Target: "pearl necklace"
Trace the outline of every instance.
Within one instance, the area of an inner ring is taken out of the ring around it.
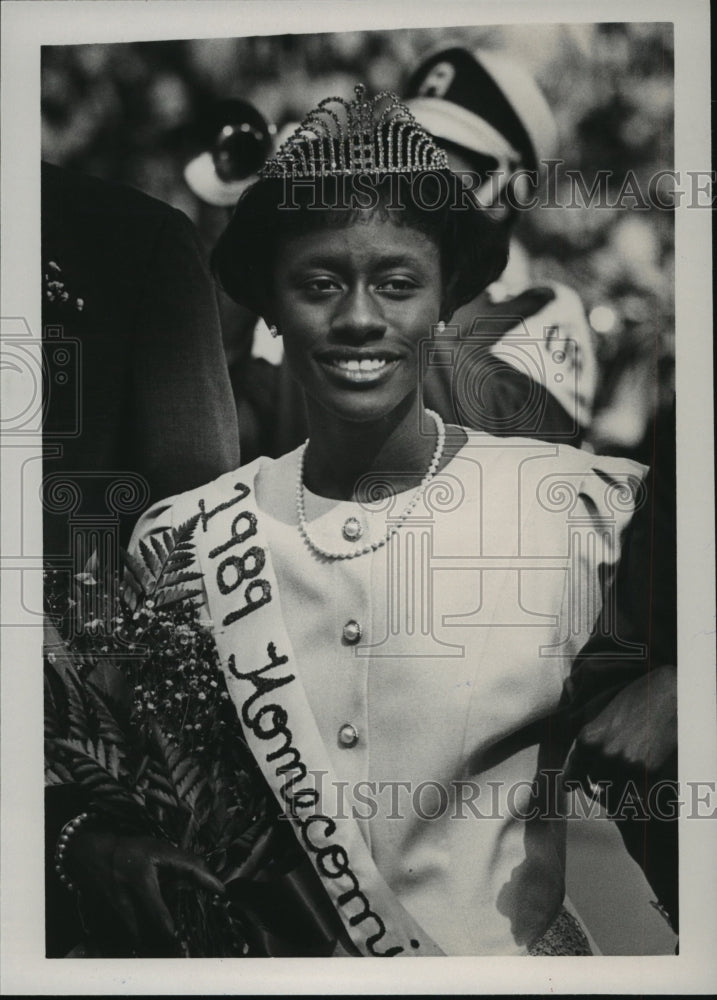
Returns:
[[[445,425],[438,413],[428,409],[424,411],[433,419],[437,433],[437,442],[433,456],[427,471],[408,504],[395,523],[390,526],[382,539],[348,552],[336,552],[325,549],[319,545],[310,537],[306,523],[303,475],[305,455],[309,440],[304,443],[299,456],[296,492],[296,506],[299,532],[309,547],[316,553],[328,559],[351,559],[376,550],[385,545],[405,522],[420,500],[439,465],[445,447]]]

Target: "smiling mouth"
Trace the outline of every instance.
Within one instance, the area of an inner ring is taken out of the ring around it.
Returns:
[[[398,364],[398,357],[377,356],[352,357],[325,355],[318,358],[322,366],[326,368],[330,373],[345,382],[355,384],[375,382]]]

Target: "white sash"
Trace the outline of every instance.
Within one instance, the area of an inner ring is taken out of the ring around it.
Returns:
[[[195,539],[217,645],[230,693],[243,726],[248,745],[309,858],[359,954],[373,956],[420,956],[444,954],[399,902],[378,871],[355,820],[342,815],[332,816],[324,811],[321,792],[307,775],[323,773],[329,788],[337,787],[327,753],[303,687],[279,603],[279,589],[268,548],[261,534],[261,512],[257,509],[251,477],[247,483],[236,480],[231,498],[208,510],[202,499]]]

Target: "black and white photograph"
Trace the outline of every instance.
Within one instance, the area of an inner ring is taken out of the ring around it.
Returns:
[[[714,577],[709,8],[703,4],[452,4],[266,3],[5,3],[3,13],[2,553],[3,877],[4,993],[709,992],[714,979],[716,770]],[[373,958],[430,958],[398,969]]]

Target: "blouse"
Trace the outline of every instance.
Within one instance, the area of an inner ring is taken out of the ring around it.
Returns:
[[[635,505],[640,501],[644,468],[629,460],[605,458],[565,446],[467,431],[467,442],[434,479],[407,518],[401,519],[413,490],[382,499],[378,481],[368,503],[331,500],[304,491],[308,534],[318,546],[338,554],[384,538],[389,528],[400,524],[387,543],[354,559],[330,559],[316,553],[299,533],[295,497],[299,457],[296,451],[275,460],[260,458],[240,471],[253,482],[280,590],[281,610],[303,684],[336,779],[336,789],[321,787],[328,804],[355,817],[379,871],[405,908],[448,955],[522,955],[543,934],[565,903],[565,793],[559,779],[569,742],[560,714],[571,666],[595,624]],[[185,520],[187,494],[155,506],[141,521],[136,534]],[[203,489],[207,504],[232,490],[236,472]]]

